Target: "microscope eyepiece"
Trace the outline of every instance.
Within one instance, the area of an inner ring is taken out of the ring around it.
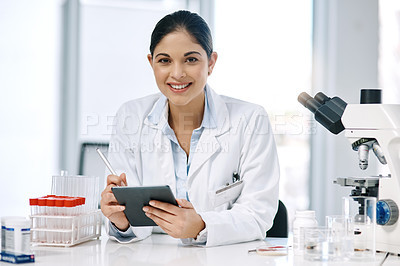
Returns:
[[[313,99],[312,98],[308,93],[304,92],[300,93],[298,97],[298,101],[305,107],[306,107],[306,104],[309,99]]]
[[[314,99],[318,101],[321,104],[326,104],[324,103],[328,101],[331,100],[331,98],[327,96],[323,93],[322,92],[318,92],[314,97]]]
[[[306,92],[302,92],[298,97],[298,101],[305,107],[311,111],[313,113],[315,113],[317,109],[321,106],[321,103],[320,103],[313,98],[308,94]]]
[[[298,97],[298,101],[305,107],[311,111],[315,115],[315,119],[322,125],[334,134],[337,134],[344,130],[344,127],[341,121],[341,118],[346,107],[347,103],[338,97],[331,98],[327,96],[321,92],[317,93],[314,98],[305,92],[302,92]]]

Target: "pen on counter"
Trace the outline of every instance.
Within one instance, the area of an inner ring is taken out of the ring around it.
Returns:
[[[96,148],[96,151],[99,155],[109,170],[112,174],[118,176],[118,175],[112,167],[110,163],[103,153],[101,151],[99,148]],[[122,185],[125,186],[127,185],[122,181]]]
[[[285,246],[279,245],[277,246],[271,246],[261,247],[254,249],[248,250],[248,253],[257,252],[257,250],[260,251],[276,251],[277,249],[281,249],[290,247],[292,246]]]

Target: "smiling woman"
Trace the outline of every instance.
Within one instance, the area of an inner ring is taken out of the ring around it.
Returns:
[[[123,211],[125,207],[118,204],[111,189],[124,183],[133,186],[169,185],[176,197],[179,207],[168,203],[153,200],[143,210],[163,231],[173,237],[181,239],[183,243],[211,246],[221,245],[260,239],[264,239],[266,231],[271,227],[278,205],[279,167],[273,135],[268,129],[270,126],[266,111],[260,106],[217,94],[208,86],[207,81],[212,72],[217,60],[217,53],[213,51],[211,33],[205,21],[197,14],[186,11],[178,11],[162,18],[153,31],[148,59],[153,71],[160,93],[125,103],[118,112],[116,118],[116,129],[110,140],[109,158],[111,163],[121,175],[108,175],[107,186],[102,194],[101,207],[103,213],[109,220],[107,231],[111,238],[121,242],[137,241],[148,237],[152,231],[152,227],[135,227],[130,225]]]
[[[204,89],[208,75],[211,74],[217,59],[217,54],[212,52],[209,59],[206,52],[201,45],[193,41],[191,35],[185,30],[180,30],[169,34],[162,39],[156,47],[153,54],[148,55],[149,61],[153,69],[156,82],[160,90],[169,100],[170,108],[189,113],[189,112],[200,113],[204,105]],[[185,110],[185,107],[190,108],[190,110]]]

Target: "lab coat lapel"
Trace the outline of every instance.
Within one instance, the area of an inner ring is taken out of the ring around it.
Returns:
[[[165,182],[167,186],[168,184],[175,195],[176,186],[173,157],[171,144],[170,140],[164,135],[160,129],[158,129],[155,136],[154,140],[155,148],[155,152],[158,158],[157,162],[154,163],[159,165],[154,165],[151,167],[156,167],[159,169],[159,173],[160,177],[164,177]]]
[[[221,146],[220,144],[216,138],[216,134],[215,136],[216,131],[211,129],[205,128],[202,134],[196,147],[196,150],[192,159],[192,162],[190,167],[188,176],[189,178],[206,162],[216,153],[221,150]]]
[[[225,103],[218,94],[215,93],[212,89],[208,87],[209,104],[215,109],[216,116],[217,122],[216,120],[217,128],[204,128],[204,129],[197,145],[188,174],[189,179],[198,171],[201,166],[209,160],[213,155],[221,150],[221,145],[216,137],[223,135],[228,131],[230,127],[230,123],[228,110]]]
[[[148,143],[154,142],[154,150],[153,154],[154,156],[152,162],[148,162],[153,168],[158,169],[153,173],[157,174],[159,179],[164,180],[166,185],[170,186],[173,193],[175,196],[176,189],[176,185],[174,167],[173,157],[171,143],[167,136],[163,134],[162,130],[166,125],[167,121],[165,116],[161,116],[158,124],[154,124],[150,122],[148,118],[145,119],[144,123],[155,131],[154,138],[152,139],[147,139]]]

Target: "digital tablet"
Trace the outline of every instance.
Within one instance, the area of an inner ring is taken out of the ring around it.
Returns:
[[[133,226],[157,226],[154,221],[147,217],[142,209],[145,206],[149,206],[149,200],[155,200],[172,204],[178,206],[174,196],[169,186],[165,186],[160,186],[126,187],[113,187],[112,190],[119,204],[125,206],[124,212],[129,222]]]

